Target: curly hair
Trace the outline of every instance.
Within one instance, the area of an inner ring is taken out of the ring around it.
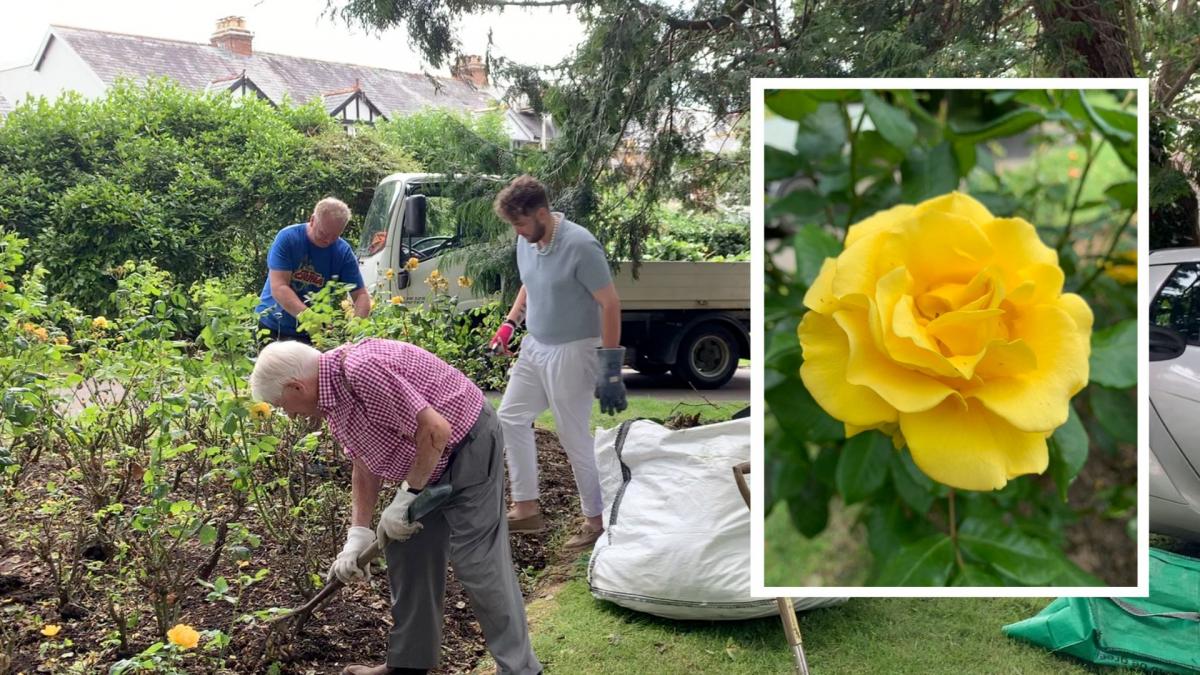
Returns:
[[[511,221],[516,217],[528,215],[536,211],[540,208],[549,208],[549,202],[544,185],[534,177],[528,175],[524,175],[515,179],[497,195],[493,205],[496,214],[504,220]]]

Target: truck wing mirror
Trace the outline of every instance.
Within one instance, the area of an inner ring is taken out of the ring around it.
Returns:
[[[404,213],[403,230],[406,235],[412,237],[423,237],[426,231],[427,199],[425,195],[417,194],[408,196],[404,203]]]

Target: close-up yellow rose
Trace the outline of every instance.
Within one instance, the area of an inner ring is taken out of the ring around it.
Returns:
[[[1044,472],[1048,464],[1047,438],[1068,419],[1070,398],[1087,384],[1093,312],[1079,295],[1063,292],[1064,275],[1055,252],[1041,241],[1033,225],[1019,218],[997,218],[971,196],[954,192],[918,204],[893,206],[849,227],[839,257],[826,259],[803,301],[808,310],[797,329],[804,359],[800,374],[807,389],[824,410],[844,424],[847,437],[874,428],[891,435],[898,448],[907,445],[917,466],[929,477],[948,486],[970,490],[998,490],[1014,477]]]
[[[184,649],[191,649],[197,647],[199,642],[199,633],[191,627],[185,624],[177,624],[167,632],[167,636],[170,642]]]
[[[266,419],[270,417],[272,413],[272,408],[270,404],[265,402],[260,401],[253,404],[248,408],[252,419]]]

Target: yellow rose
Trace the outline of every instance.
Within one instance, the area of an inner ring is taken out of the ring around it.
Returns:
[[[412,271],[417,269],[420,261],[415,257],[410,257],[407,261],[405,265],[405,269]]]
[[[47,637],[54,637],[60,633],[61,627],[55,624],[47,624],[40,630],[41,634]]]
[[[385,273],[385,275],[386,279],[391,280],[394,278],[395,272],[394,274],[394,269],[390,268],[388,268]]]
[[[188,625],[184,624],[177,624],[167,632],[167,636],[170,642],[186,650],[197,647],[199,640],[199,633]]]
[[[844,423],[847,436],[876,428],[909,447],[915,462],[927,476],[952,487],[974,490],[999,489],[1015,476],[1043,472],[1048,464],[1047,438],[1068,419],[1069,399],[1086,385],[1093,313],[1080,296],[1062,292],[1064,276],[1054,251],[1041,242],[1032,224],[1017,218],[997,218],[972,197],[955,192],[913,206],[902,205],[880,212],[849,228],[843,253],[826,260],[803,301],[809,309],[797,330],[805,359],[800,374],[811,395],[831,415]]]
[[[459,288],[469,288],[472,284],[472,280],[468,277],[464,276],[460,276],[457,281]]]
[[[69,337],[61,335],[55,337],[54,342],[59,345],[69,345]]]
[[[404,302],[404,297],[400,295],[395,295],[391,297],[390,301],[392,305],[402,305]]]
[[[109,325],[107,319],[103,315],[95,317],[92,321],[92,326],[100,330],[104,330],[108,328]]]
[[[1119,283],[1126,284],[1135,284],[1137,280],[1137,250],[1129,250],[1117,255],[1114,260],[1125,262],[1116,264],[1112,261],[1105,261],[1103,266],[1105,274]]]
[[[44,341],[48,340],[48,332],[46,328],[42,327],[38,327],[31,332],[36,336],[39,341]]]
[[[272,409],[271,405],[265,402],[256,402],[249,407],[250,415],[252,419],[266,419],[270,417],[272,413]]]

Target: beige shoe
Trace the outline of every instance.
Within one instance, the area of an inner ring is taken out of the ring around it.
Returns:
[[[530,516],[519,518],[507,517],[508,528],[510,533],[539,533],[543,531],[545,527],[544,517],[540,511]]]
[[[375,666],[371,666],[354,664],[346,667],[341,671],[343,675],[389,675],[391,668],[385,664]]]
[[[582,550],[586,548],[591,548],[603,533],[603,529],[593,529],[586,525],[583,525],[578,533],[572,536],[564,545],[564,549],[570,551]]]

